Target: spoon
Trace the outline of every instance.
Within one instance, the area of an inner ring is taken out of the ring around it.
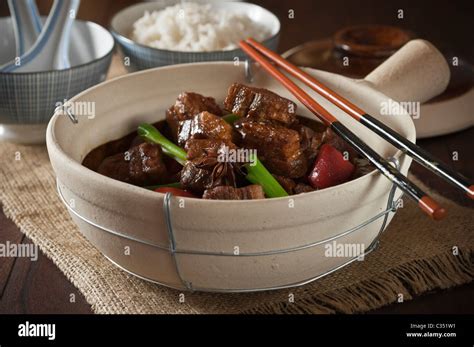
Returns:
[[[6,64],[0,68],[1,72],[27,72],[44,71],[66,69],[70,67],[68,52],[71,28],[81,0],[55,0],[53,6],[41,33],[36,42],[32,47],[15,62]]]
[[[20,57],[34,45],[40,34],[42,27],[35,1],[36,0],[8,0],[9,7],[13,23],[16,45],[16,56]]]

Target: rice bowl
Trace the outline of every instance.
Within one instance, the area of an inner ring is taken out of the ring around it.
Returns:
[[[151,2],[149,3],[141,3],[128,7],[116,14],[111,23],[111,32],[126,59],[126,67],[129,71],[133,71],[168,65],[196,62],[217,61],[234,61],[238,59],[244,62],[247,58],[244,52],[240,49],[223,49],[208,51],[184,51],[173,49],[165,49],[152,47],[148,45],[140,43],[133,38],[134,27],[134,23],[144,16],[147,11],[151,13],[163,10],[168,7],[160,2]],[[210,4],[213,12],[220,11],[236,14],[250,18],[254,23],[258,23],[265,28],[267,34],[261,41],[269,48],[273,50],[277,50],[279,41],[280,23],[277,17],[272,13],[266,9],[260,6],[248,3],[232,2],[219,2]]]
[[[247,14],[223,10],[218,8],[213,10],[209,4],[184,3],[168,7],[163,10],[147,12],[134,23],[132,38],[137,42],[154,48],[181,51],[200,51],[204,52],[222,50],[230,50],[238,48],[238,42],[248,37],[254,37],[260,41],[264,39],[270,35],[270,30],[261,24],[251,19]]]

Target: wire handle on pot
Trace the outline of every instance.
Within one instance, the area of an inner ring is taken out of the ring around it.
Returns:
[[[249,253],[239,252],[239,254],[222,252],[216,252],[181,249],[176,243],[175,234],[173,226],[171,209],[173,196],[169,193],[164,196],[163,203],[163,208],[165,219],[165,224],[169,237],[169,243],[167,246],[134,237],[128,234],[107,228],[94,221],[84,216],[77,211],[77,206],[74,208],[70,205],[62,190],[62,186],[59,180],[57,180],[57,190],[59,198],[72,215],[91,226],[99,229],[103,231],[122,238],[156,248],[162,251],[168,252],[172,255],[178,276],[184,288],[190,291],[221,292],[249,292],[282,289],[300,286],[310,283],[344,267],[355,261],[367,255],[377,248],[379,239],[387,224],[390,213],[395,213],[397,209],[397,202],[395,199],[395,194],[397,189],[396,184],[392,186],[388,195],[387,205],[385,210],[375,215],[359,225],[328,238],[310,243],[289,248]],[[336,267],[314,277],[298,282],[272,287],[245,289],[234,288],[228,289],[204,288],[197,287],[183,277],[179,267],[179,255],[217,256],[230,257],[251,257],[275,255],[294,252],[314,247],[334,241],[351,234],[380,219],[383,218],[381,226],[377,234],[371,244],[367,247],[363,253]],[[183,289],[171,284],[159,282],[153,279],[144,277],[120,266],[114,259],[107,257],[113,263],[124,270],[140,278],[165,286],[177,289]],[[391,162],[399,169],[399,162],[394,158],[390,158],[387,160]]]
[[[397,187],[394,183],[391,189],[388,196],[387,206],[385,210],[357,226],[334,236],[308,244],[285,249],[267,251],[250,253],[240,252],[238,254],[225,252],[210,252],[191,250],[185,250],[177,248],[174,232],[171,213],[171,207],[172,193],[166,193],[163,202],[163,209],[165,217],[165,223],[169,237],[170,249],[178,276],[183,285],[187,290],[194,291],[229,292],[234,292],[257,291],[282,289],[287,288],[304,285],[323,277],[355,261],[364,257],[376,249],[379,243],[379,239],[387,224],[389,213],[395,213],[397,209],[397,201],[394,200]],[[193,287],[192,283],[184,279],[180,270],[177,255],[181,254],[198,255],[236,257],[249,257],[274,255],[298,251],[334,241],[350,234],[376,221],[384,216],[382,224],[376,236],[369,246],[365,249],[363,253],[351,259],[347,262],[337,267],[315,277],[300,282],[276,287],[266,288],[260,288],[248,290],[233,289],[225,290],[219,289],[199,288]],[[396,158],[392,157],[387,159],[395,168],[400,169],[400,163]]]

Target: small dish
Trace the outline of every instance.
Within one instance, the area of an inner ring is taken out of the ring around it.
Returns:
[[[474,110],[474,67],[464,60],[458,60],[458,66],[450,65],[451,75],[451,80],[445,92],[438,96],[421,105],[420,112],[420,117],[414,119],[414,123],[417,130],[417,138],[426,138],[444,135],[452,133],[466,129],[474,125],[474,116],[472,111]],[[448,61],[453,61],[449,58]]]
[[[237,58],[244,60],[246,56],[241,49],[206,52],[181,52],[154,48],[137,43],[130,38],[134,22],[141,17],[147,11],[155,11],[164,9],[170,3],[153,2],[148,3],[143,3],[131,6],[123,10],[114,16],[111,23],[111,31],[119,46],[124,56],[129,58],[129,64],[125,64],[129,71],[134,71],[169,65],[194,62],[217,61],[231,61]],[[276,50],[279,42],[280,23],[277,17],[269,11],[257,5],[247,3],[233,2],[216,2],[211,4],[214,8],[243,13],[247,14],[251,19],[263,24],[268,27],[271,34],[263,43],[271,49]]]
[[[320,40],[316,40],[307,42],[292,48],[282,55],[298,66],[303,66],[321,69],[330,72],[341,74],[347,77],[358,78],[363,78],[376,68],[411,39],[415,37],[411,32],[393,26],[377,25],[361,25],[357,26],[344,27],[337,31],[332,37]]]
[[[411,38],[415,37],[414,33],[396,27],[373,25],[365,25],[363,26],[345,27],[335,33],[332,38],[307,42],[284,52],[284,57],[297,65],[316,68],[354,78],[363,78],[375,69]],[[474,106],[474,68],[466,61],[458,58],[458,66],[449,65],[451,73],[450,83],[444,93],[426,102],[421,104],[419,114],[414,120],[418,139],[426,138],[453,133],[474,126],[474,118],[471,113]],[[344,64],[343,57],[348,57],[348,64]],[[452,57],[447,56],[447,61],[452,61]],[[413,101],[411,100],[397,100],[401,101]]]

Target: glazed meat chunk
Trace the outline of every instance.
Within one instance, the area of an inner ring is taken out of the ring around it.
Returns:
[[[224,102],[224,107],[226,110],[242,117],[247,117],[256,120],[264,120],[275,121],[287,126],[296,122],[296,104],[291,101],[265,89],[249,87],[235,82],[229,89],[227,96]]]
[[[217,157],[220,151],[225,150],[224,145],[229,149],[236,149],[236,146],[232,143],[224,142],[219,140],[211,139],[189,139],[185,145],[185,149],[187,153],[187,159],[192,160],[197,158],[206,156]]]
[[[299,183],[295,186],[294,190],[294,194],[298,194],[311,192],[316,190],[316,189],[309,185],[303,183]]]
[[[118,154],[107,157],[101,162],[97,170],[97,172],[101,174],[120,181],[130,183],[131,179],[129,168],[129,162],[125,158],[125,153],[118,153]]]
[[[184,92],[179,95],[174,105],[169,108],[166,113],[166,119],[174,137],[176,138],[180,122],[191,118],[197,114],[206,111],[216,115],[221,116],[222,112],[220,108],[213,97],[206,97],[196,93],[188,92]]]
[[[301,143],[302,149],[308,161],[311,163],[313,162],[317,155],[319,147],[321,146],[324,132],[317,132],[307,126],[300,124],[298,124],[292,128],[298,132],[301,139]]]
[[[236,186],[236,177],[233,164],[221,161],[219,154],[230,149],[234,149],[237,147],[232,143],[227,143],[223,141],[214,139],[191,139],[186,142],[187,159],[188,159],[181,172],[180,182],[183,187],[197,194],[202,194],[207,189],[213,188],[217,186],[225,185]]]
[[[205,190],[224,185],[235,186],[236,178],[233,168],[223,163],[218,163],[211,157],[203,157],[188,161],[187,161],[181,172],[180,183],[187,190],[189,190],[196,194],[202,194]]]
[[[125,182],[141,186],[165,183],[168,179],[168,173],[162,157],[162,152],[160,146],[149,143],[143,143],[133,147],[126,152],[117,154],[104,159],[98,168],[98,172],[109,177]]]
[[[222,118],[208,112],[202,112],[185,121],[180,123],[177,139],[179,145],[183,147],[189,139],[214,139],[226,142],[232,142],[232,127]]]
[[[283,176],[273,175],[274,177],[286,192],[291,195],[294,191],[295,186],[296,188],[296,183],[293,179]]]
[[[218,186],[214,188],[206,190],[203,195],[204,199],[232,200],[242,200],[261,199],[265,199],[264,191],[260,185],[250,185],[245,187],[240,188],[236,188],[231,186]]]
[[[201,167],[195,159],[194,161],[187,161],[183,168],[181,172],[180,182],[182,187],[197,194],[202,194],[205,189],[211,188],[220,184],[213,182],[212,176],[212,168]]]
[[[257,155],[269,170],[276,175],[285,176],[291,178],[298,178],[304,176],[308,169],[308,164],[301,146],[301,138],[297,131],[279,125],[263,122],[255,122],[243,120],[236,123],[235,127],[241,138],[239,143],[242,147],[257,150]]]

